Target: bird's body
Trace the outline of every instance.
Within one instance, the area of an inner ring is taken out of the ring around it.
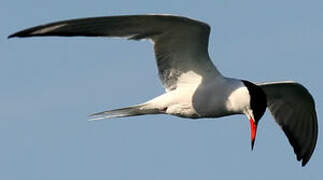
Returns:
[[[225,78],[221,77],[221,81],[219,77],[218,78],[210,79],[210,82],[206,81],[205,82],[201,79],[195,83],[184,83],[180,85],[174,90],[168,91],[161,95],[149,101],[142,104],[142,109],[157,109],[156,113],[164,113],[178,116],[188,118],[193,118],[220,117],[228,115],[235,114],[243,113],[242,109],[247,109],[247,105],[250,100],[249,95],[247,89],[244,85],[240,80],[232,79]],[[246,98],[235,98],[242,94],[246,95]]]
[[[310,158],[315,148],[317,137],[317,122],[314,101],[309,92],[301,85],[294,82],[252,83],[248,81],[226,77],[221,74],[211,60],[208,53],[208,43],[210,27],[205,23],[185,17],[168,15],[131,15],[129,16],[116,16],[79,19],[56,22],[27,29],[11,35],[8,37],[53,36],[89,36],[122,37],[134,40],[148,39],[153,42],[160,80],[165,88],[165,93],[144,103],[120,109],[106,111],[93,114],[93,119],[100,119],[150,114],[168,114],[188,118],[220,117],[235,114],[245,114],[250,119],[252,147],[255,139],[258,122],[268,107],[277,122],[283,129],[295,151],[298,160],[302,160],[302,165],[306,164]]]

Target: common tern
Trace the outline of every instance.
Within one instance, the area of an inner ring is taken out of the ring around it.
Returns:
[[[316,145],[318,130],[317,117],[313,98],[307,89],[299,83],[290,81],[282,82],[254,83],[249,81],[226,77],[220,73],[209,57],[208,48],[210,26],[206,23],[185,17],[170,15],[125,15],[119,16],[96,17],[59,21],[26,29],[13,34],[8,37],[56,36],[83,36],[116,37],[126,38],[132,40],[138,40],[147,39],[152,41],[159,73],[159,77],[165,89],[165,93],[144,103],[124,108],[96,113],[91,115],[94,120],[100,119],[142,115],[149,114],[168,114],[192,119],[203,118],[214,118],[236,114],[245,114],[250,121],[251,133],[251,146],[253,150],[258,123],[267,108],[286,135],[295,152],[298,161],[302,161],[302,167],[309,161]]]

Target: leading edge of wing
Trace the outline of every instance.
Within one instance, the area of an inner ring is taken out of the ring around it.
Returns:
[[[210,29],[209,25],[203,22],[191,19],[186,17],[173,15],[130,15],[112,16],[92,17],[75,19],[59,21],[41,25],[25,29],[12,34],[8,36],[8,38],[19,37],[47,36],[96,36],[119,37],[131,37],[128,39],[142,39],[150,36],[156,34],[161,33],[166,30],[173,23],[180,23],[188,25],[197,25],[206,29]],[[137,35],[139,37],[132,38]]]

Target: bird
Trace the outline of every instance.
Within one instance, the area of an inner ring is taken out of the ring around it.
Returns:
[[[19,37],[48,36],[61,36],[116,37],[131,40],[150,40],[152,43],[160,80],[165,89],[164,93],[148,101],[128,107],[96,113],[89,116],[94,120],[151,114],[167,114],[185,118],[197,119],[202,118],[217,118],[230,115],[239,114],[246,115],[250,123],[250,130],[251,148],[253,150],[259,121],[268,108],[276,122],[284,132],[296,155],[296,159],[305,167],[312,155],[316,145],[318,133],[318,125],[314,99],[310,93],[302,84],[292,81],[269,82],[259,83],[224,76],[214,64],[209,55],[208,50],[209,37],[211,28],[207,23],[187,17],[167,14],[144,14],[142,15],[124,15],[80,18],[49,23],[25,29],[9,35],[8,38]]]

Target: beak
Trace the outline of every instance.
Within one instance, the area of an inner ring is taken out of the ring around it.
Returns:
[[[256,135],[257,129],[257,125],[253,118],[250,116],[250,121],[251,135],[251,149],[252,151],[254,146]]]

